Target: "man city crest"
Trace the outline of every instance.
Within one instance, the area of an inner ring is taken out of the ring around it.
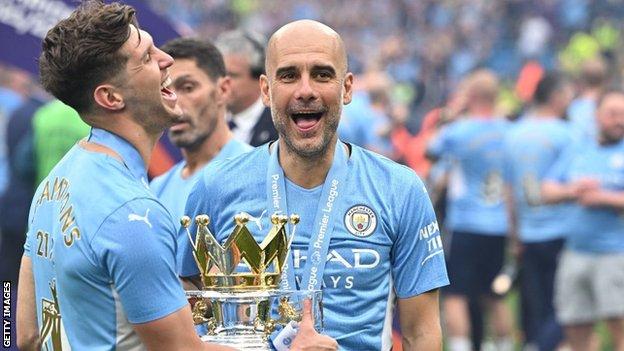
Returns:
[[[369,237],[375,230],[377,225],[377,221],[375,213],[372,209],[364,205],[357,205],[352,207],[346,212],[344,220],[347,230],[352,234],[358,237]]]

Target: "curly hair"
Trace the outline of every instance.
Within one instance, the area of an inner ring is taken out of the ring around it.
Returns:
[[[82,4],[67,18],[61,21],[49,30],[42,44],[42,52],[39,59],[39,67],[41,83],[45,89],[57,98],[80,113],[89,112],[94,105],[93,90],[100,84],[117,76],[124,68],[129,58],[119,50],[130,36],[130,25],[138,26],[134,7],[117,3],[104,4],[100,1],[87,1]]]

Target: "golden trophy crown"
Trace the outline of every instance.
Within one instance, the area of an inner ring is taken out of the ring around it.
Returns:
[[[199,269],[204,290],[230,291],[253,290],[265,290],[278,288],[284,266],[294,234],[294,229],[299,220],[299,216],[294,214],[289,217],[284,215],[272,214],[271,219],[272,228],[262,242],[258,244],[248,228],[249,217],[245,212],[234,216],[235,228],[222,246],[208,229],[210,218],[206,215],[198,215],[195,219],[197,226],[196,235],[194,241],[189,230],[191,219],[187,216],[182,217],[181,222],[191,242],[194,259]],[[286,226],[289,222],[293,225],[292,234],[288,235]]]

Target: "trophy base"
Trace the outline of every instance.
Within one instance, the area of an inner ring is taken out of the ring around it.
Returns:
[[[322,296],[319,290],[308,291],[304,290],[269,290],[225,292],[224,291],[187,291],[186,295],[193,306],[193,315],[198,333],[203,341],[232,347],[241,350],[271,350],[271,345],[268,337],[273,331],[278,330],[291,321],[300,321],[304,299],[310,299],[312,303],[312,311],[315,329],[322,333]]]
[[[240,333],[238,334],[233,334],[229,335],[223,333],[215,335],[205,335],[201,337],[202,341],[231,347],[243,351],[263,351],[272,349],[270,343],[264,335],[265,334],[259,334],[255,331],[250,331],[247,333]]]

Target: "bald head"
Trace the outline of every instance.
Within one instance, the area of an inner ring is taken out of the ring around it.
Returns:
[[[312,20],[299,20],[287,24],[278,29],[270,38],[267,46],[265,66],[267,73],[271,72],[275,67],[276,57],[280,55],[288,54],[294,51],[307,50],[311,52],[325,52],[334,58],[336,66],[343,75],[347,72],[347,55],[344,43],[339,34],[328,26],[319,22]]]

